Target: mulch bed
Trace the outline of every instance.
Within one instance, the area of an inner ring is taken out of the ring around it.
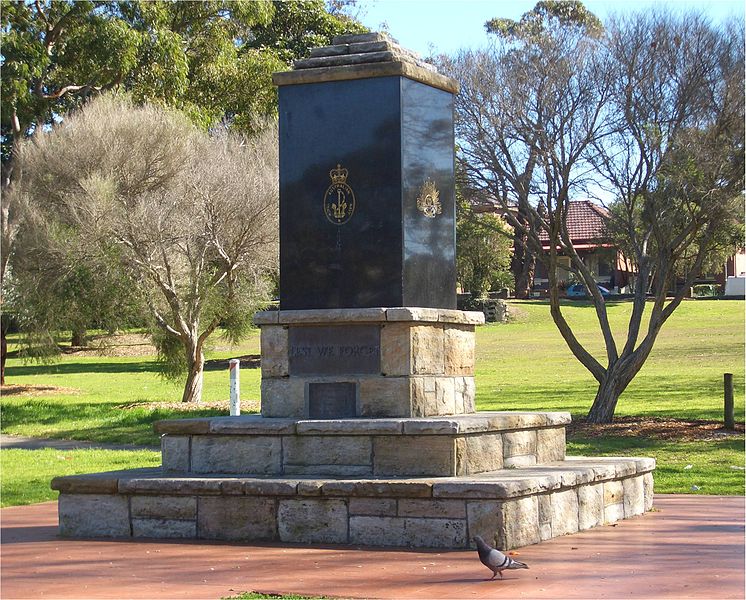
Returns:
[[[692,420],[651,417],[622,416],[614,418],[614,422],[610,424],[598,424],[588,423],[583,419],[574,420],[566,429],[568,438],[582,439],[602,437],[640,437],[667,440],[683,440],[687,441],[706,440],[715,440],[744,434],[744,423],[736,423],[735,431],[725,429],[721,421]]]

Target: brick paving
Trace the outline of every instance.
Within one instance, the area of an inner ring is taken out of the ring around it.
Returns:
[[[490,573],[478,562],[475,551],[415,551],[333,547],[162,541],[70,540],[57,537],[57,509],[55,502],[1,510],[1,595],[4,600],[34,598],[85,599],[218,599],[251,590],[269,593],[289,593],[354,598],[637,598],[744,598],[744,497],[657,495],[655,500],[656,512],[518,550],[520,559],[530,565],[530,569],[505,573],[505,580],[486,581]]]

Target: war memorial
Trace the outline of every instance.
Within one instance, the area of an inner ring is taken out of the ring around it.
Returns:
[[[565,456],[565,429],[571,415],[560,412],[475,412],[475,327],[483,323],[483,314],[456,310],[453,98],[459,86],[380,33],[335,37],[332,46],[316,49],[290,71],[275,74],[280,112],[280,310],[256,313],[255,322],[261,329],[261,415],[160,421],[154,426],[162,436],[162,467],[57,478],[60,534],[72,537],[176,538],[351,545],[469,548],[475,534],[503,549],[515,548],[642,514],[652,508],[654,460],[647,458],[586,458]]]

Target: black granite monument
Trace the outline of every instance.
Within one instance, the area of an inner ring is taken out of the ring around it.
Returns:
[[[316,49],[310,59],[296,62],[294,71],[276,74],[275,82],[279,87],[280,134],[280,300],[281,310],[410,306],[455,309],[455,249],[453,80],[443,77],[380,34],[371,34],[371,42],[360,42],[361,36],[337,38],[335,46]]]

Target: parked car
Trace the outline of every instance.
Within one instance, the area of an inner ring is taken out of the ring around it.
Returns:
[[[584,284],[577,283],[569,286],[566,291],[566,296],[569,298],[589,298],[590,296]],[[600,292],[603,298],[609,298],[612,294],[608,289],[602,286],[598,286]]]

